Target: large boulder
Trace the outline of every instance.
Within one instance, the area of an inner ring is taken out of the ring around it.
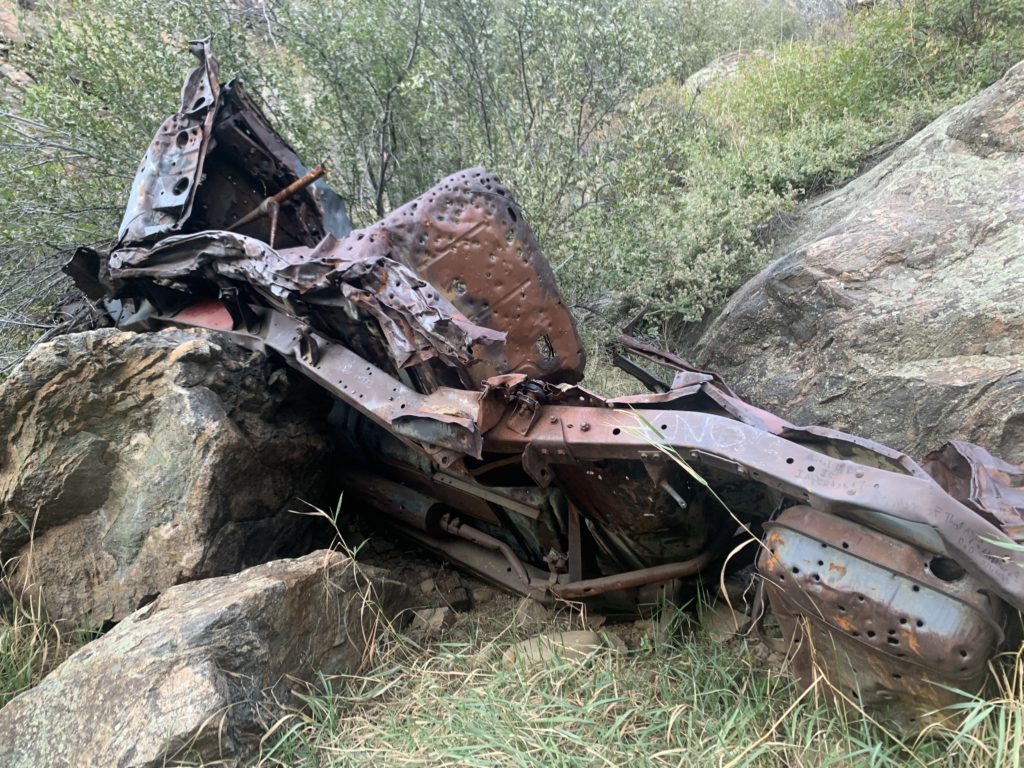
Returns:
[[[866,174],[807,208],[790,240],[791,250],[741,289],[700,338],[694,357],[698,364],[720,371],[743,397],[801,424],[826,424],[873,438],[916,456],[953,438],[976,441],[1011,461],[1024,462],[1024,62],[980,95],[940,117]]]
[[[213,336],[175,330],[143,335],[106,329],[61,337],[36,349],[0,387],[0,554],[18,588],[32,590],[51,619],[90,623],[94,628],[119,620],[176,583],[232,572],[283,555],[309,551],[307,519],[289,511],[302,508],[299,499],[319,501],[329,443],[322,425],[329,405],[317,389],[256,354]]]
[[[182,763],[227,766],[247,764],[258,752],[260,739],[290,702],[292,688],[322,672],[327,675],[353,673],[360,668],[370,641],[407,604],[408,590],[378,569],[360,567],[338,552],[318,551],[297,560],[274,561],[234,575],[176,586],[73,655],[35,687],[0,708],[0,764],[8,768],[115,766],[122,768],[154,768]]]

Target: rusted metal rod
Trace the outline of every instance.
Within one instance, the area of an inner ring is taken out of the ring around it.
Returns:
[[[272,196],[266,198],[254,209],[240,218],[229,227],[227,231],[232,231],[268,214],[272,206],[283,202],[321,178],[326,172],[325,166],[320,164],[292,183]]]
[[[619,590],[638,587],[679,578],[694,576],[705,568],[719,556],[719,548],[710,548],[692,559],[601,577],[551,586],[550,590],[557,597],[565,599],[582,599]]]
[[[488,549],[500,552],[508,562],[510,567],[517,577],[521,579],[525,586],[529,586],[531,582],[527,571],[521,562],[508,545],[489,535],[469,526],[463,524],[459,519],[445,515],[440,522],[441,528],[451,534]]]

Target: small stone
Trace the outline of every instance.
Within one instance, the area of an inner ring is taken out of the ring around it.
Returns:
[[[633,622],[633,626],[642,633],[653,636],[657,631],[657,624],[654,619],[648,618],[641,618],[643,619],[638,619]]]
[[[520,662],[547,664],[545,663],[568,661],[584,663],[603,649],[623,650],[626,646],[621,639],[611,633],[601,633],[585,630],[565,632],[555,632],[541,635],[516,644],[509,648],[503,653],[502,660],[507,667]]]
[[[470,595],[458,575],[451,571],[447,571],[438,576],[436,582],[436,588],[444,604],[455,611],[462,612],[470,610],[472,603]]]
[[[446,606],[415,610],[407,632],[412,639],[421,643],[436,639],[441,636],[443,632],[454,624],[456,617],[453,611]]]
[[[13,8],[5,3],[0,4],[0,39],[4,39],[10,43],[19,44],[24,42],[24,36],[20,28],[19,20]]]
[[[425,595],[429,595],[433,593],[436,586],[435,581],[431,578],[427,578],[419,583],[419,590]]]
[[[487,604],[494,601],[496,596],[496,592],[493,588],[486,586],[474,588],[471,592],[472,603],[478,606]]]
[[[515,622],[517,626],[534,626],[538,624],[545,624],[551,620],[552,615],[549,609],[537,601],[527,597],[523,597],[517,602],[514,612]]]
[[[749,621],[749,616],[732,609],[726,602],[719,602],[702,613],[701,620],[706,631],[714,638],[724,640],[739,634],[741,630]]]
[[[386,554],[391,552],[395,549],[395,545],[392,541],[376,536],[371,541],[371,545],[375,552],[379,554]]]

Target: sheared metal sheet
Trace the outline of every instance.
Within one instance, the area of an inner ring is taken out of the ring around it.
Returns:
[[[119,232],[119,241],[130,244],[149,242],[188,228],[194,231],[214,224],[237,220],[262,200],[259,192],[282,188],[308,171],[292,148],[276,133],[239,83],[219,84],[217,61],[211,50],[209,38],[191,43],[190,50],[199,60],[199,65],[189,73],[182,89],[180,111],[164,121],[139,165]],[[342,237],[352,229],[339,196],[323,182],[318,182],[294,197],[283,212],[280,225],[286,245],[313,245],[327,233]],[[241,231],[266,240],[267,222],[259,222]]]
[[[119,240],[143,241],[167,234],[178,229],[190,214],[206,156],[219,93],[218,67],[208,39],[192,43],[189,48],[201,63],[189,73],[182,90],[180,111],[166,120],[159,129],[137,171],[119,233]]]
[[[980,446],[960,441],[953,441],[925,456],[924,465],[946,492],[1002,528],[1015,541],[1024,542],[1024,466],[1014,465],[997,458]]]
[[[168,237],[150,249],[124,248],[109,255],[110,275],[115,279],[204,279],[223,288],[241,287],[252,289],[274,305],[286,309],[303,302],[311,311],[323,308],[374,318],[383,334],[394,365],[400,369],[437,357],[452,367],[469,365],[492,348],[501,348],[505,334],[467,321],[446,299],[402,265],[387,257],[386,252],[362,249],[355,251],[330,235],[317,249],[295,248],[278,252],[259,240],[230,232],[213,231]],[[347,239],[359,242],[361,233],[354,233]]]
[[[365,237],[353,247],[368,249],[374,241],[444,295],[471,321],[506,333],[505,344],[472,367],[475,385],[492,376],[515,372],[554,383],[575,383],[583,377],[584,355],[572,316],[563,305],[550,265],[541,252],[517,204],[499,179],[481,168],[469,168],[445,178],[425,194],[399,208],[365,231]]]

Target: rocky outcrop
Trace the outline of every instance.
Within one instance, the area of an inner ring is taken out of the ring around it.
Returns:
[[[1024,462],[1024,62],[987,90],[936,120],[871,171],[807,208],[791,238],[791,250],[741,289],[698,341],[695,362],[720,371],[744,398],[801,424],[826,424],[875,439],[918,456],[952,438],[978,442],[1009,461]]]
[[[40,347],[0,386],[0,553],[18,586],[34,591],[52,620],[87,621],[95,628],[122,618],[176,583],[228,573],[277,557],[307,552],[306,519],[288,511],[301,508],[298,499],[318,500],[329,443],[320,426],[329,405],[313,386],[269,364],[266,358],[211,336],[176,330],[147,334],[123,333],[108,329],[61,337]]]
[[[718,85],[723,81],[732,79],[739,73],[741,66],[752,59],[771,58],[770,52],[758,49],[742,49],[724,54],[714,59],[706,65],[689,76],[684,83],[684,87],[691,95],[695,96]]]
[[[259,739],[281,715],[280,703],[288,703],[289,687],[320,672],[331,675],[356,672],[375,633],[405,606],[409,591],[380,570],[357,566],[341,553],[320,551],[299,559],[270,562],[235,575],[176,586],[73,655],[34,688],[18,696],[0,711],[0,764],[8,768],[95,766],[154,768],[178,763],[241,766],[258,753]]]

